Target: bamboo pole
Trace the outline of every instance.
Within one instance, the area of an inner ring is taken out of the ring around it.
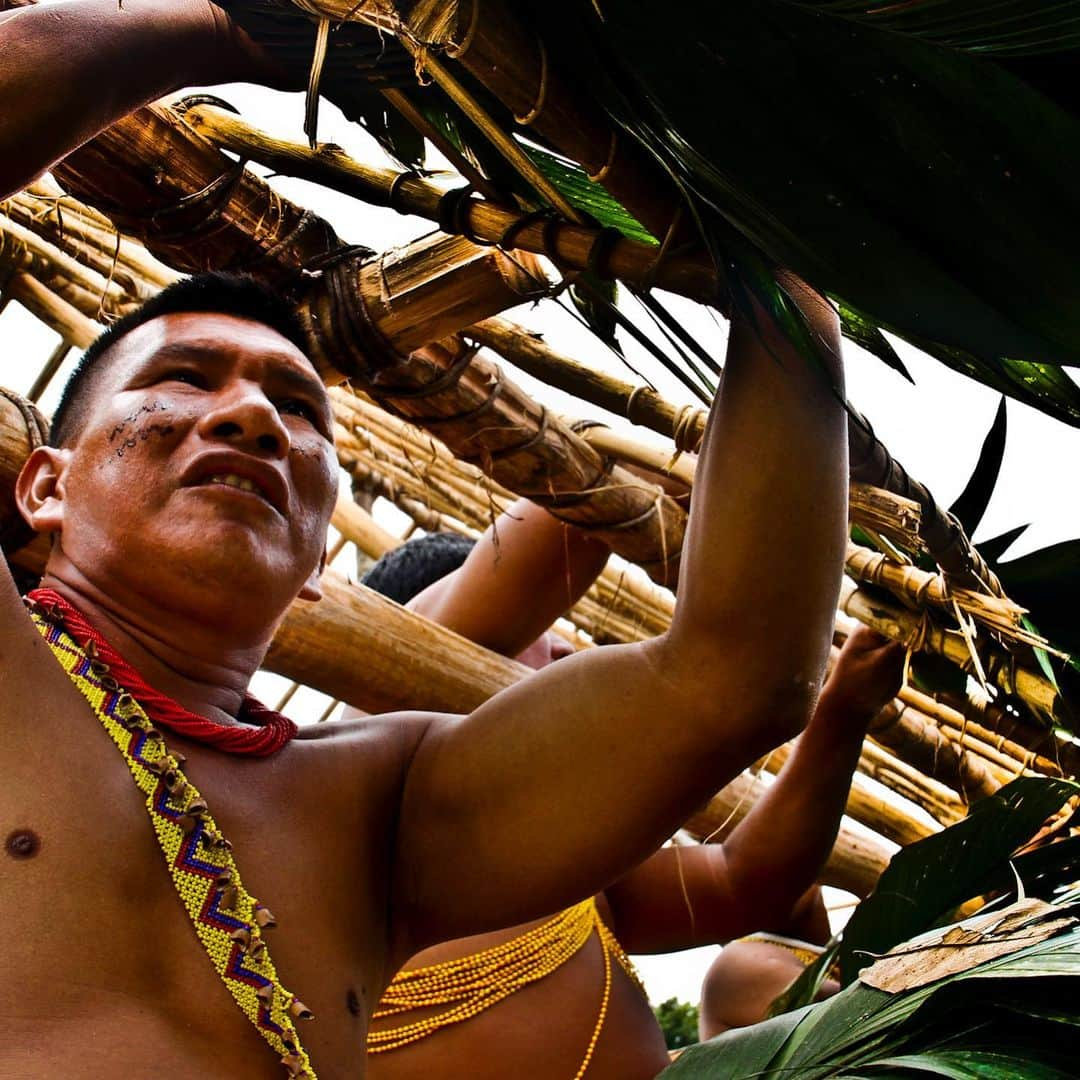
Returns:
[[[920,615],[870,595],[846,578],[841,589],[840,610],[888,637],[906,644],[916,651],[926,651],[944,656],[965,671],[970,671],[974,664],[968,644],[961,633],[934,626],[925,610]],[[980,653],[982,667],[988,678],[1004,691],[1014,693],[1044,714],[1052,714],[1057,704],[1058,692],[1042,674],[1028,669],[1003,652],[985,645]]]
[[[588,90],[584,73],[565,72],[544,43],[511,6],[501,0],[474,0],[448,8],[444,0],[422,0],[410,7],[406,30],[397,35],[406,46],[412,38],[420,43],[412,51],[431,74],[436,48],[441,48],[502,102],[520,125],[528,127],[581,165],[592,178],[603,185],[659,238],[679,222],[681,201],[669,177],[635,144],[615,127]]]
[[[922,808],[943,826],[949,826],[962,819],[967,814],[967,804],[948,786],[923,774],[917,769],[870,739],[866,739],[861,750],[859,766],[860,772],[876,780]]]
[[[141,244],[119,232],[112,223],[57,187],[39,183],[10,197],[0,208],[12,220],[35,232],[54,246],[118,285],[130,297],[146,298],[177,279],[179,275],[154,258]]]
[[[8,295],[16,300],[39,319],[58,333],[65,340],[80,348],[85,348],[100,332],[100,328],[91,319],[28,273],[20,272],[12,275],[8,283]]]
[[[905,686],[899,697],[905,704],[914,706],[930,717],[943,729],[969,733],[977,739],[1001,752],[1027,769],[1047,775],[1075,776],[1080,766],[1080,748],[1071,743],[1063,742],[1049,752],[1055,755],[1054,759],[1039,752],[1036,747],[1054,743],[1053,731],[1048,729],[1024,730],[1023,736],[1026,741],[1018,741],[1005,735],[998,729],[986,726],[962,712],[912,687]],[[1024,727],[1014,717],[1012,730]]]
[[[47,242],[35,232],[0,214],[0,265],[30,274],[77,308],[111,316],[123,315],[139,303],[138,298],[130,298],[121,285],[108,279]]]
[[[945,783],[961,794],[967,803],[992,794],[1013,777],[947,739],[939,729],[913,710],[892,702],[883,709],[869,729],[870,736],[881,745],[891,750],[902,759],[915,765],[920,771]]]
[[[184,110],[184,118],[191,127],[217,145],[284,174],[311,181],[378,206],[383,206],[438,222],[443,231],[455,231],[485,243],[500,244],[510,235],[516,248],[546,256],[564,270],[587,270],[599,242],[604,244],[604,270],[613,277],[631,284],[664,289],[702,302],[714,302],[720,290],[715,266],[705,254],[672,253],[659,260],[657,246],[626,238],[601,237],[600,229],[561,220],[535,221],[513,209],[489,199],[464,198],[454,209],[453,215],[441,212],[446,189],[416,173],[373,166],[357,161],[333,144],[321,144],[313,149],[304,144],[275,138],[232,114],[210,105],[198,104]]]

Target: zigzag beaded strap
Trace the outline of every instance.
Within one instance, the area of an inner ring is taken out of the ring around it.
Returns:
[[[282,987],[261,932],[274,926],[273,915],[244,889],[228,840],[223,837],[200,794],[181,772],[182,755],[170,751],[138,702],[110,676],[108,666],[88,656],[72,637],[40,607],[32,606],[30,615],[56,657],[121,752],[138,788],[144,793],[146,808],[177,892],[216,971],[240,1008],[281,1060],[290,1076],[315,1080],[315,1072],[295,1030],[294,1019],[312,1019],[312,1015],[297,997]]]
[[[595,929],[601,945],[604,964],[604,983],[598,1018],[574,1080],[585,1076],[608,1013],[613,957],[644,994],[645,990],[628,956],[601,918],[593,898],[568,909],[544,923],[490,949],[433,965],[400,971],[385,990],[373,1019],[385,1018],[441,1006],[443,1011],[378,1031],[368,1031],[367,1053],[376,1054],[398,1049],[431,1036],[443,1028],[469,1020],[525,987],[557,971],[583,948]]]

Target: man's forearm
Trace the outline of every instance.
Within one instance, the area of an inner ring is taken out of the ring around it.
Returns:
[[[755,929],[782,929],[800,897],[816,881],[835,842],[869,717],[856,715],[825,686],[815,714],[775,782],[723,844],[725,861],[733,894],[752,905]]]
[[[516,656],[577,602],[603,568],[611,551],[605,544],[561,522],[540,507],[523,499],[515,503],[484,533],[463,565],[450,576],[421,593],[408,607],[436,622],[503,655]]]
[[[61,3],[21,8],[0,22],[0,196],[17,191],[62,157],[117,120],[147,102],[182,87],[220,80],[219,66],[224,45],[229,39],[227,17],[204,0],[122,0],[73,0]]]
[[[750,706],[782,730],[789,712],[789,735],[807,721],[827,655],[846,539],[847,453],[838,326],[832,307],[796,279],[789,277],[788,284],[819,344],[818,355],[803,355],[760,308],[755,323],[737,313],[733,318],[721,393],[711,415],[697,471],[691,516],[681,570],[681,589],[672,628],[663,644],[665,666],[688,684],[718,678],[725,686],[726,707],[736,704],[731,687],[747,688]]]

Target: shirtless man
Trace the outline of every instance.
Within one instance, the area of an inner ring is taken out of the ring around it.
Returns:
[[[24,518],[54,541],[43,582],[88,620],[89,635],[69,615],[47,607],[58,655],[29,618],[7,572],[0,570],[0,666],[4,736],[0,746],[0,956],[0,1075],[15,1077],[205,1076],[243,1078],[281,1075],[277,1048],[234,1003],[192,929],[192,920],[236,918],[236,995],[256,983],[283,1030],[301,997],[316,1017],[281,1052],[293,1075],[362,1076],[367,1019],[389,978],[411,956],[437,942],[523,922],[589,897],[653,851],[717,786],[804,726],[816,700],[829,643],[845,545],[847,465],[838,324],[831,307],[791,277],[783,279],[824,348],[809,360],[785,342],[766,313],[733,322],[723,388],[711,412],[682,562],[683,588],[670,632],[645,644],[592,650],[535,673],[464,717],[409,713],[309,728],[266,757],[241,756],[211,745],[283,730],[246,726],[244,691],[289,603],[315,597],[337,482],[328,399],[288,317],[241,286],[187,285],[115,332],[71,393],[67,421],[27,461],[16,491]],[[0,160],[7,189],[27,181],[73,145],[142,101],[188,83],[248,76],[257,67],[222,13],[202,1],[87,0],[18,10],[0,22]],[[181,902],[154,829],[175,840],[173,825],[201,843],[195,856],[213,866],[234,856],[243,885],[215,872]],[[101,649],[116,651],[157,694],[109,689]],[[279,927],[267,935],[278,977],[248,975],[270,918],[252,896],[273,908]],[[118,738],[163,773],[146,797],[144,766],[117,753]],[[188,781],[202,791],[217,829],[204,832]],[[75,643],[100,638],[96,660],[56,637],[65,627]],[[172,764],[144,713],[160,716]],[[204,719],[177,721],[178,705]],[[53,655],[78,668],[70,678]]]
[[[823,690],[815,714],[769,797],[751,812],[724,843],[661,850],[597,896],[597,913],[621,945],[633,953],[667,952],[727,941],[761,930],[820,945],[829,937],[828,919],[815,880],[833,844],[867,725],[899,689],[904,649],[864,627],[853,632]],[[613,955],[605,962],[601,940],[594,931],[581,948],[550,972],[456,1023],[453,1010],[484,1002],[485,988],[448,1003],[376,1017],[369,1038],[371,1080],[439,1080],[467,1076],[472,1080],[572,1080],[593,1045],[585,1075],[592,1080],[650,1080],[669,1062],[662,1034],[630,972]],[[412,541],[384,556],[364,579],[368,586],[484,646],[540,668],[573,652],[567,641],[544,629],[578,600],[606,562],[609,549],[589,535],[563,525],[542,509],[524,500],[509,508],[475,545],[460,536],[439,534]],[[770,1003],[803,969],[795,953],[771,942],[735,941],[717,957],[703,984],[700,1023],[703,1038],[765,1018]],[[522,938],[549,920],[536,920],[522,926],[439,945],[409,960],[380,1009],[389,1009],[437,964],[468,959]],[[554,939],[536,953],[541,961],[555,956],[562,941]],[[601,1020],[606,965],[611,969],[610,999]],[[498,978],[521,977],[508,963]],[[420,1034],[414,1028],[427,1020],[432,1026]]]

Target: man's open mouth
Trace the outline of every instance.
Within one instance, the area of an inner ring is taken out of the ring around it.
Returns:
[[[248,478],[230,473],[225,474],[213,474],[205,479],[202,484],[217,484],[231,487],[258,495],[266,501],[270,501],[267,495],[260,486]]]
[[[189,467],[182,482],[182,486],[227,488],[257,497],[279,513],[285,515],[288,504],[288,493],[285,481],[273,467],[240,454],[215,452],[201,457]]]

